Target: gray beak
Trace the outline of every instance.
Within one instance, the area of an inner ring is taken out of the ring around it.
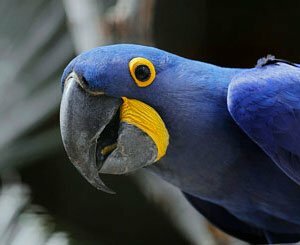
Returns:
[[[133,171],[144,166],[155,162],[157,151],[156,147],[152,139],[138,128],[123,122],[120,124],[119,113],[119,109],[122,104],[122,100],[117,98],[110,97],[99,93],[97,94],[86,91],[82,82],[75,73],[71,73],[66,80],[60,110],[60,124],[63,143],[70,160],[88,182],[98,189],[110,193],[115,193],[105,185],[99,177],[99,173],[112,174],[122,174]]]

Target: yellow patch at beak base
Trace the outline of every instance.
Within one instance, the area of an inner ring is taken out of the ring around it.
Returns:
[[[120,111],[120,116],[121,122],[126,122],[126,123],[134,125],[140,129],[148,135],[154,142],[156,146],[158,151],[156,161],[157,161],[166,154],[166,152],[169,142],[169,134],[167,129],[163,121],[157,112],[153,108],[146,104],[140,101],[133,99],[129,99],[125,97],[122,97],[123,101]]]

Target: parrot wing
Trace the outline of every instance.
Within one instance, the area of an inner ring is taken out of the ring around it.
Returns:
[[[256,143],[260,146],[263,150],[277,165],[282,170],[292,179],[300,185],[300,69],[297,65],[279,61],[280,62],[266,62],[266,64],[240,73],[234,77],[229,85],[227,98],[228,110],[235,121],[244,132]]]

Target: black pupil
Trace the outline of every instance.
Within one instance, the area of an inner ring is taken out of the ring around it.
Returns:
[[[150,78],[151,73],[149,67],[145,65],[140,65],[136,67],[135,71],[135,75],[137,79],[143,82],[146,81]]]

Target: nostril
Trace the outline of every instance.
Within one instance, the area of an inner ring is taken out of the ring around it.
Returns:
[[[75,79],[76,81],[76,77],[75,77],[73,72],[71,72],[62,82],[62,91],[63,93],[65,89],[71,80]]]
[[[80,81],[80,85],[85,91],[94,96],[106,94],[103,91],[96,89],[92,86],[91,85],[88,81],[84,76],[80,76],[79,83]]]
[[[104,93],[103,91],[93,88],[90,83],[83,75],[79,74],[74,71],[67,76],[67,77],[63,83],[63,88],[62,86],[63,92],[68,82],[74,79],[79,86],[85,91],[89,94],[95,96],[99,95],[103,95]]]
[[[83,86],[81,87],[88,88],[89,86],[89,84],[85,77],[81,75],[82,76],[78,76],[81,84]]]
[[[69,81],[71,81],[72,79],[76,80],[77,83],[79,83],[79,79],[80,80],[78,76],[75,72],[71,72],[66,78],[64,81],[63,87],[64,86],[65,88]]]

